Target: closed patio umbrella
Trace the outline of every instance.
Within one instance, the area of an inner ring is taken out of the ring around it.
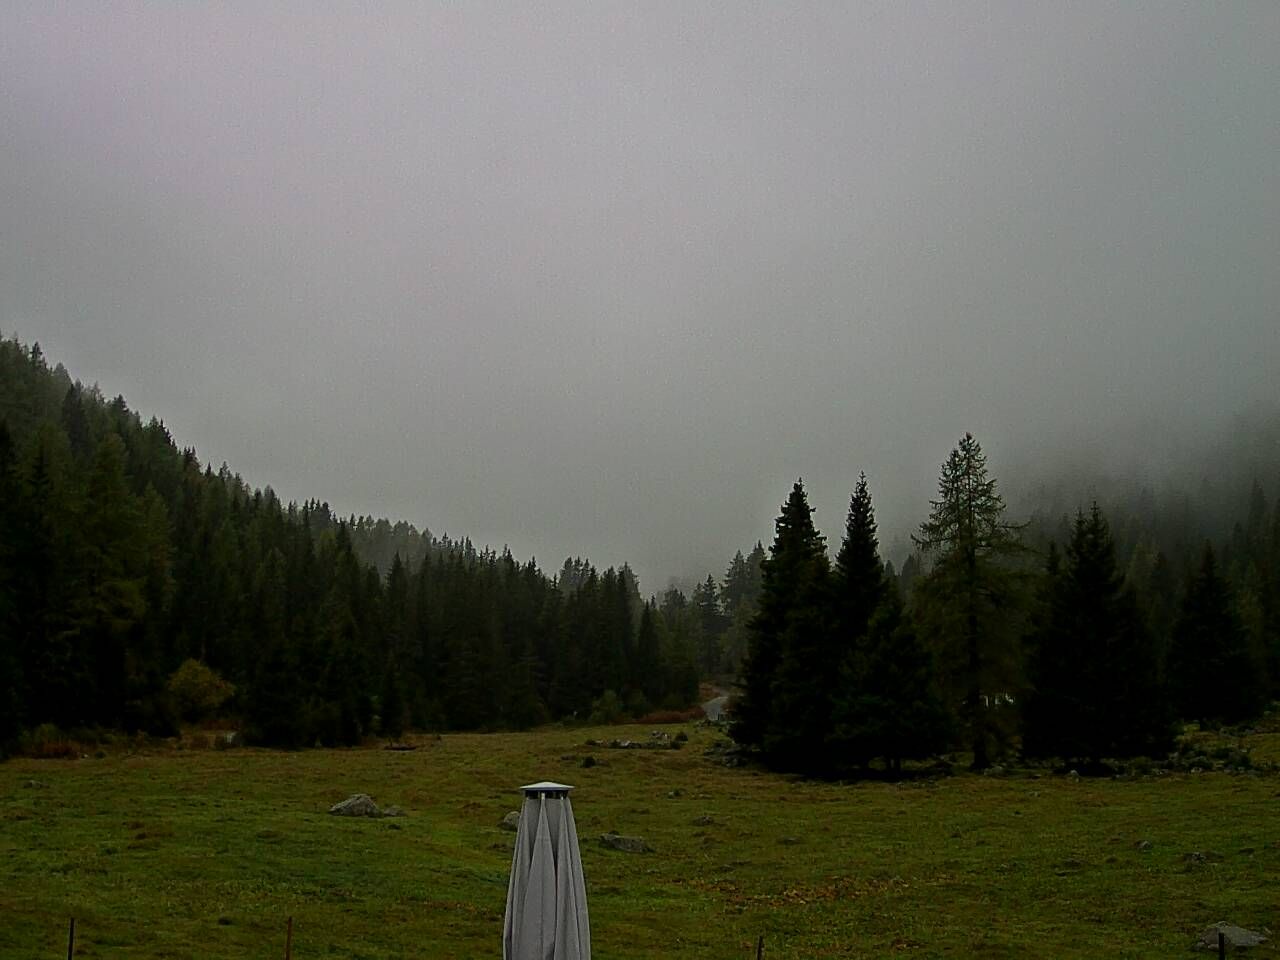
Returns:
[[[590,960],[590,935],[585,889],[576,827],[569,799],[570,786],[547,782],[521,786],[524,796],[512,862],[503,931],[503,960]]]

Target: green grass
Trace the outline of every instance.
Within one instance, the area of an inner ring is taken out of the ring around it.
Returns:
[[[893,952],[916,957],[1148,957],[1181,955],[1202,928],[1222,918],[1252,928],[1280,925],[1280,777],[1203,773],[1121,781],[963,777],[937,782],[822,784],[713,765],[701,756],[715,732],[688,727],[692,740],[683,751],[626,751],[584,747],[587,737],[644,736],[642,728],[548,729],[526,734],[449,736],[404,753],[372,749],[302,752],[167,750],[75,760],[12,760],[0,766],[0,957],[65,956],[67,917],[77,917],[77,957],[260,958],[283,956],[286,917],[295,917],[295,958],[498,958],[512,836],[496,825],[518,803],[517,785],[546,778],[573,783],[596,958],[749,958],[764,934],[767,958],[878,957]],[[327,807],[357,791],[407,810],[405,819],[355,821],[327,816]],[[644,836],[656,852],[636,855],[604,850],[594,839],[606,830]],[[1255,753],[1280,754],[1280,733],[1252,737]],[[589,752],[605,763],[584,770],[576,759]],[[1192,850],[1214,854],[1204,864],[1184,859]],[[1257,956],[1278,956],[1272,944]]]

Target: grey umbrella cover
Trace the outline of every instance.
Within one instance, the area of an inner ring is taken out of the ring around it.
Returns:
[[[558,793],[527,793],[521,812],[511,870],[504,923],[503,960],[590,960],[590,939],[588,910],[576,826],[566,789]]]

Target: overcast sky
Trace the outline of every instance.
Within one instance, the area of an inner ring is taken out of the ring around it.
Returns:
[[[77,377],[164,419],[179,442],[290,499],[325,498],[340,512],[384,515],[511,549],[553,571],[567,554],[635,566],[648,593],[672,576],[722,571],[733,551],[770,538],[778,507],[799,475],[834,546],[858,470],[866,470],[887,541],[924,518],[942,460],[965,429],[976,433],[1002,481],[1058,455],[1157,462],[1179,430],[1207,430],[1242,409],[1277,404],[1280,363],[1280,3],[854,3],[312,4],[46,4],[0,7],[0,331],[41,345]]]

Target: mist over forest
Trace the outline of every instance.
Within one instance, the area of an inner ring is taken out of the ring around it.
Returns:
[[[694,709],[700,680],[742,681],[745,744],[768,755],[800,728],[841,727],[848,758],[878,690],[870,663],[938,695],[955,744],[981,726],[986,748],[998,745],[975,704],[1036,689],[1037,653],[1062,642],[1070,569],[1106,585],[1094,637],[1121,637],[1144,676],[1177,713],[1177,649],[1218,630],[1224,664],[1252,663],[1273,693],[1277,611],[1271,537],[1280,481],[1280,166],[1280,97],[1275,96],[1276,7],[1178,8],[1143,0],[1110,9],[986,4],[748,8],[736,3],[493,11],[417,4],[325,11],[18,4],[0,29],[0,317],[9,548],[5,558],[10,730],[120,725],[163,732],[210,712],[267,744],[347,743],[402,727],[472,729]],[[937,513],[952,456],[973,438],[964,462],[992,478],[991,529],[1018,533],[957,547]],[[760,669],[785,688],[804,668],[842,677],[840,689],[808,690],[824,715],[769,714]],[[1010,579],[1006,618],[980,622],[980,554]],[[963,554],[973,623],[959,630],[939,583]],[[960,637],[1001,669],[989,677],[948,657]],[[838,560],[853,534],[859,574]],[[938,745],[931,713],[914,743]]]
[[[1067,4],[1030,0],[564,3],[215,4],[9,0],[0,13],[0,956],[110,956],[422,956],[597,957],[1172,956],[1191,947],[1273,955],[1280,862],[1280,162],[1280,2]]]
[[[1109,10],[1000,5],[745,8],[733,3],[631,10],[556,8],[511,13],[391,3],[379,19],[336,9],[306,16],[200,8],[75,10],[21,3],[0,34],[0,118],[7,140],[0,174],[0,325],[190,443],[287,500],[323,499],[340,515],[396,517],[552,564],[567,555],[632,566],[648,593],[719,570],[735,550],[771,537],[770,521],[795,477],[805,477],[820,528],[834,541],[859,471],[870,478],[886,543],[906,539],[927,512],[940,462],[965,430],[980,438],[1015,510],[1042,485],[1082,489],[1114,478],[1197,495],[1218,443],[1274,419],[1279,335],[1280,99],[1274,95],[1277,10],[1266,3],[1221,10],[1134,1]]]
[[[1253,470],[1279,477],[1268,457],[1277,423],[1219,441],[1196,489],[1065,475],[1025,496],[1026,520],[1008,509],[978,441],[967,433],[942,465],[937,496],[898,562],[882,554],[872,490],[864,474],[854,485],[842,538],[825,538],[815,526],[803,481],[796,480],[768,541],[745,545],[694,584],[646,594],[628,564],[599,569],[586,557],[568,557],[557,569],[391,518],[338,517],[324,501],[290,502],[181,446],[155,416],[144,422],[121,395],[110,400],[46,359],[40,345],[0,339],[0,743],[34,750],[59,731],[114,728],[168,735],[184,723],[222,717],[252,742],[289,747],[359,743],[375,733],[394,739],[408,729],[521,729],[551,721],[693,716],[703,678],[736,683],[734,737],[786,768],[825,775],[878,757],[893,765],[939,751],[969,735],[977,767],[1005,753],[1020,730],[1024,750],[1079,750],[1089,760],[1169,749],[1174,719],[1248,720],[1280,689],[1280,503],[1255,474],[1243,496],[1231,489]],[[1095,739],[1083,745],[1048,731],[1083,710],[1100,713]],[[1206,677],[1233,696],[1219,707],[1191,692]],[[1002,697],[1018,704],[1023,730],[992,711]],[[982,598],[963,629],[954,621],[967,590]],[[1123,689],[1077,704],[1111,675],[1125,677]],[[1075,677],[1065,663],[1089,662],[1093,678]],[[971,645],[966,668],[954,648],[966,636]],[[1101,607],[1072,626],[1090,603]],[[1074,691],[1058,704],[1053,689]]]

